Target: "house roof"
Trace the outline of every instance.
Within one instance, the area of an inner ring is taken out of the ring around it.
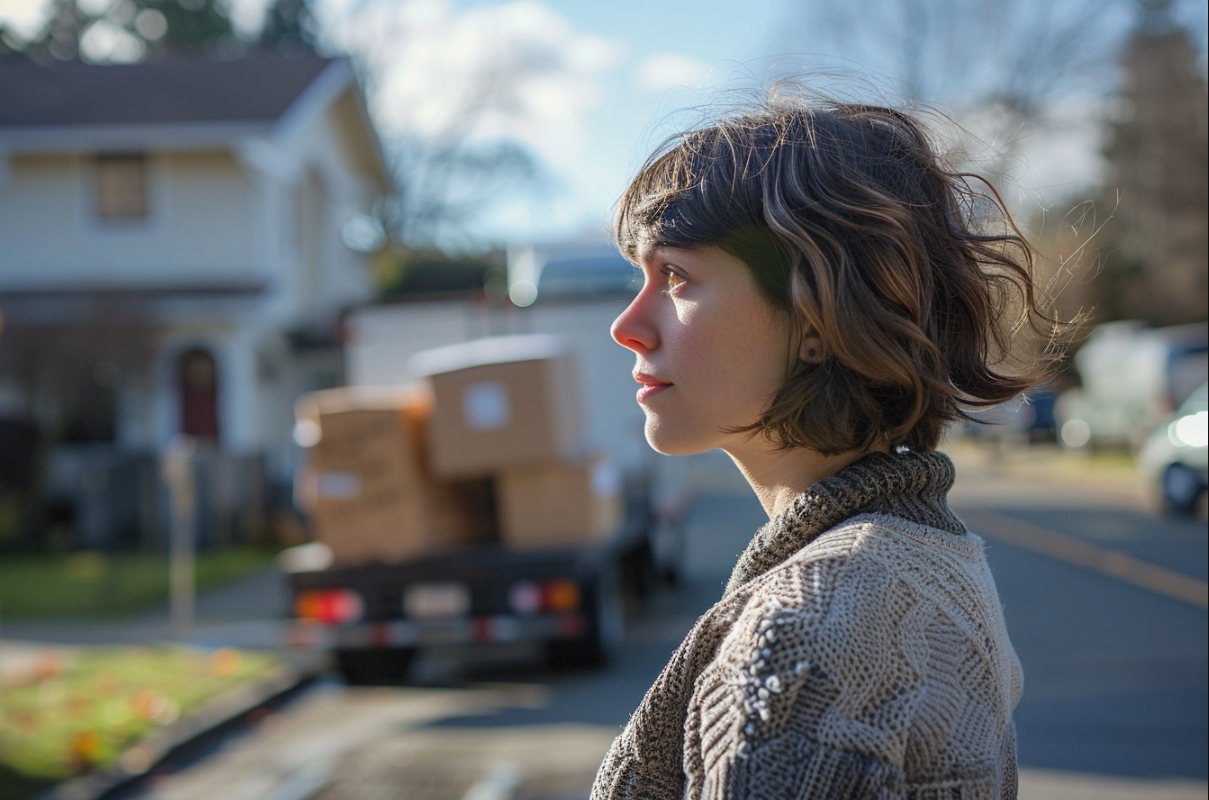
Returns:
[[[46,66],[24,61],[0,61],[0,123],[0,127],[33,126],[41,127],[216,122],[270,122],[279,118],[332,61],[315,55],[288,57],[277,54],[265,54],[237,60],[218,60],[195,57],[180,57],[127,65],[92,65],[74,61]]]

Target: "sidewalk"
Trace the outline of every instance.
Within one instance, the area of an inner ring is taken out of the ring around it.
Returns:
[[[1158,512],[1156,488],[1148,483],[1126,455],[1095,455],[1065,451],[1053,444],[1021,445],[996,445],[992,442],[956,438],[943,441],[939,449],[949,455],[957,469],[957,480],[949,498],[951,504],[974,503],[991,500],[999,504],[1023,503],[1032,507],[1065,506],[1117,509],[1149,514]]]

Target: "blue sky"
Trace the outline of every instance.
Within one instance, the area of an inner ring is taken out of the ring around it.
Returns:
[[[705,76],[696,74],[697,81],[687,80],[693,74],[692,63],[684,63],[684,81],[677,81],[674,68],[676,56],[695,63],[698,69],[718,72],[771,55],[775,29],[784,15],[781,1],[745,2],[723,0],[654,3],[629,0],[605,3],[562,1],[549,4],[566,15],[578,29],[595,32],[621,44],[617,67],[605,78],[600,104],[589,113],[588,124],[593,141],[588,150],[600,155],[591,186],[591,207],[605,211],[622,189],[626,180],[666,131],[662,121],[680,105],[700,102],[694,89]],[[662,86],[645,86],[636,74],[644,64],[658,63],[658,58],[670,63]]]

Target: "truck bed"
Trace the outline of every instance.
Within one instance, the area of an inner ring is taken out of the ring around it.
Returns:
[[[339,652],[379,648],[412,649],[429,645],[527,641],[550,642],[584,642],[588,648],[602,643],[607,617],[620,617],[624,589],[642,591],[650,573],[649,514],[645,496],[628,491],[626,521],[612,538],[592,545],[538,550],[515,550],[494,543],[439,552],[395,564],[374,563],[289,574],[287,580],[296,599],[307,593],[355,592],[363,608],[355,620],[328,625],[298,620],[291,635],[293,645],[327,647]],[[458,614],[415,616],[405,612],[406,593],[420,591],[468,593],[468,608]],[[555,584],[576,587],[579,599],[573,606],[520,611],[510,596],[519,586],[546,588]]]

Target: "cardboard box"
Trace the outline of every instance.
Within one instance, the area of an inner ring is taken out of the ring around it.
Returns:
[[[504,471],[497,476],[496,493],[502,540],[508,546],[520,549],[550,548],[588,544],[606,540],[617,532],[624,519],[624,501],[620,471],[616,463],[606,458],[594,458],[572,463],[518,468]]]
[[[296,409],[296,439],[309,446],[300,489],[302,503],[308,511],[317,540],[331,547],[336,564],[403,561],[431,551],[491,540],[496,534],[493,491],[490,481],[444,481],[433,478],[425,467],[423,429],[430,405],[424,397],[409,393],[352,388],[313,393],[301,399]]]
[[[428,426],[429,463],[433,473],[445,478],[486,476],[504,469],[574,459],[583,449],[577,372],[570,355],[558,339],[548,336],[512,336],[481,339],[418,353],[410,362],[411,373],[429,378],[435,407]]]

